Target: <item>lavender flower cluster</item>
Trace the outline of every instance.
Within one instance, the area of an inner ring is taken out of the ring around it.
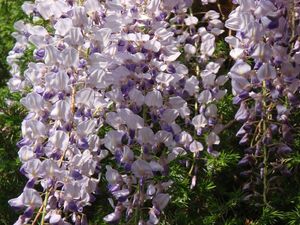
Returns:
[[[292,151],[289,146],[292,128],[288,117],[300,107],[299,96],[300,79],[299,1],[271,0],[232,0],[237,6],[231,13],[225,24],[230,33],[225,39],[231,48],[230,55],[235,62],[227,76],[219,73],[225,59],[215,57],[216,41],[225,31],[218,12],[210,10],[197,17],[191,12],[192,0],[37,0],[23,3],[22,9],[31,18],[31,22],[19,21],[15,23],[15,46],[10,52],[7,60],[11,67],[12,78],[8,82],[9,90],[23,94],[21,102],[29,113],[22,123],[22,139],[19,143],[19,157],[22,163],[21,172],[29,179],[20,196],[9,201],[10,206],[24,211],[15,224],[37,224],[37,222],[62,225],[73,224],[88,224],[83,208],[92,204],[99,191],[99,182],[104,179],[111,197],[108,201],[113,211],[102,219],[109,223],[117,223],[124,220],[141,225],[158,224],[160,216],[172,197],[168,190],[174,183],[168,178],[170,162],[178,161],[183,155],[190,155],[194,162],[186,164],[190,171],[192,189],[196,184],[197,160],[204,149],[214,156],[220,154],[213,148],[220,143],[220,134],[226,127],[218,116],[217,103],[228,93],[224,86],[230,78],[235,104],[240,105],[234,119],[244,123],[237,134],[241,145],[247,145],[245,156],[239,163],[244,166],[256,166],[258,160],[264,186],[269,175],[267,163],[270,154],[282,156]],[[32,60],[23,73],[19,61],[29,48],[34,48]],[[202,0],[202,4],[216,3],[216,0]],[[289,173],[285,167],[276,166],[284,173]],[[99,135],[103,129],[108,130],[104,135]],[[252,170],[243,172],[250,176]],[[267,202],[265,189],[263,201]]]
[[[192,4],[192,0],[117,0],[113,1],[83,0],[37,0],[33,2],[25,2],[22,7],[25,13],[33,19],[31,23],[20,21],[15,23],[15,34],[16,42],[7,59],[11,67],[12,78],[8,82],[11,91],[20,93],[24,96],[20,102],[28,109],[28,114],[22,123],[22,140],[18,143],[20,159],[22,163],[21,172],[29,179],[22,194],[8,202],[13,208],[25,210],[15,224],[35,224],[39,221],[51,224],[88,224],[83,207],[90,206],[97,196],[101,173],[104,169],[108,189],[112,197],[109,201],[113,209],[112,213],[104,217],[105,222],[115,223],[124,218],[128,221],[134,217],[138,224],[158,224],[160,216],[171,198],[168,190],[173,182],[167,179],[169,163],[184,154],[192,154],[195,159],[206,146],[210,154],[219,155],[212,147],[220,142],[219,133],[222,129],[218,116],[218,110],[216,104],[227,92],[222,87],[227,80],[227,76],[217,76],[223,60],[212,60],[216,37],[224,32],[219,13],[211,10],[206,13],[201,21],[188,10]],[[34,59],[23,73],[18,62],[29,48],[34,48]],[[99,129],[110,128],[103,138],[99,134]],[[195,175],[191,186],[197,185]],[[35,25],[42,21],[48,26]],[[193,166],[192,173],[198,172]]]
[[[292,113],[296,112],[300,106],[299,96],[300,80],[300,42],[299,38],[300,30],[299,20],[300,6],[300,1],[266,0],[253,1],[249,0],[233,1],[238,5],[232,12],[224,25],[236,35],[224,38],[231,48],[230,54],[235,63],[228,74],[231,80],[232,90],[235,96],[234,104],[240,105],[234,119],[243,123],[236,136],[240,138],[240,144],[248,146],[245,150],[245,155],[238,164],[248,169],[241,174],[249,178],[243,189],[253,194],[255,183],[264,183],[263,201],[267,203],[267,193],[271,186],[267,182],[271,177],[275,178],[276,171],[284,175],[290,175],[289,171],[281,159],[293,151],[290,146],[293,140],[293,126],[290,121]],[[256,178],[252,171],[254,167],[259,169],[260,178]]]

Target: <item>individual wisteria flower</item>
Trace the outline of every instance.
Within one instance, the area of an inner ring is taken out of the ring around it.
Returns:
[[[236,60],[229,73],[232,86],[232,91],[235,96],[234,103],[240,105],[234,119],[243,123],[237,134],[240,138],[240,144],[247,146],[244,157],[239,164],[249,170],[260,170],[258,179],[252,177],[251,180],[259,180],[255,184],[263,185],[263,200],[266,205],[268,201],[267,196],[271,187],[267,180],[279,173],[287,175],[288,170],[282,162],[282,158],[291,152],[290,145],[292,141],[292,127],[289,118],[292,113],[300,107],[298,98],[300,83],[299,77],[300,73],[297,57],[299,46],[290,48],[289,46],[297,46],[297,37],[299,33],[299,17],[294,17],[297,1],[283,1],[279,0],[271,1],[258,1],[244,0],[235,2],[239,5],[229,16],[225,24],[227,28],[235,32],[235,36],[229,36],[225,39],[231,48],[230,55]],[[254,189],[255,183],[247,184],[244,189],[252,194]],[[247,172],[248,176],[252,174]]]
[[[7,82],[12,91],[24,94],[21,102],[29,112],[22,124],[22,140],[17,144],[20,148],[19,155],[22,162],[21,172],[29,179],[23,193],[17,198],[10,201],[12,207],[27,209],[15,224],[22,224],[31,221],[34,225],[40,218],[51,224],[88,224],[83,208],[92,204],[98,191],[98,185],[102,171],[104,171],[108,190],[113,198],[109,200],[114,211],[103,218],[106,222],[117,223],[124,220],[128,221],[138,214],[139,224],[158,224],[160,216],[167,205],[172,199],[168,191],[173,182],[168,178],[170,162],[174,160],[180,155],[191,154],[194,159],[200,157],[200,152],[206,149],[210,154],[219,155],[214,146],[220,143],[219,135],[223,126],[218,118],[217,102],[227,93],[223,86],[228,78],[224,75],[218,76],[223,60],[213,58],[216,37],[223,33],[223,25],[218,13],[214,11],[207,12],[201,21],[187,11],[193,1],[181,0],[132,0],[108,1],[88,0],[84,1],[56,0],[47,1],[37,0],[33,3],[25,2],[22,7],[27,14],[33,17],[32,24],[20,21],[16,23],[14,36],[17,41],[7,59],[11,67],[12,78]],[[33,59],[23,73],[18,63],[23,54],[33,48]],[[271,68],[267,65],[262,71],[260,77],[264,77]],[[48,24],[47,28],[34,24],[41,20]],[[111,129],[103,135],[99,135],[104,127]],[[38,186],[42,187],[42,194],[35,190]],[[196,169],[191,167],[192,174],[196,177]],[[145,203],[152,207],[144,208]],[[104,161],[106,157],[113,160]],[[192,187],[196,184],[194,177]]]

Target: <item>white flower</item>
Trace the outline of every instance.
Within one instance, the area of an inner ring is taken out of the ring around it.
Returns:
[[[137,159],[137,160],[133,162],[131,169],[134,175],[139,178],[149,178],[153,177],[153,173],[151,167],[149,163],[143,160],[139,159]]]
[[[202,144],[199,142],[194,140],[190,145],[189,148],[191,152],[196,153],[203,150],[204,149]]]
[[[195,54],[197,49],[196,48],[195,46],[190,44],[186,44],[184,47],[184,51],[189,54],[192,55],[194,55]]]
[[[149,107],[153,106],[154,107],[158,107],[158,108],[162,106],[163,102],[162,96],[160,92],[161,91],[156,90],[152,90],[154,91],[148,93],[145,98],[145,102]]]
[[[67,148],[69,144],[69,136],[66,132],[62,131],[55,131],[55,132],[49,139],[49,140],[54,146],[62,151],[65,151]]]
[[[198,22],[198,18],[194,16],[190,16],[185,19],[184,20],[185,24],[188,26],[196,25]]]
[[[33,93],[29,93],[25,98],[22,98],[20,102],[28,109],[32,111],[39,112],[39,111],[43,111],[45,109],[46,103],[42,96],[34,92]]]

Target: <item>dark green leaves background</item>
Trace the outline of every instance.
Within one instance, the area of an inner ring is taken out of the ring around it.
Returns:
[[[19,169],[21,165],[18,159],[16,143],[20,138],[20,126],[25,113],[24,109],[20,106],[19,102],[20,96],[17,94],[11,94],[6,86],[6,83],[9,77],[8,66],[6,62],[6,57],[9,51],[13,46],[15,40],[11,37],[14,22],[24,17],[24,15],[21,10],[21,5],[24,0],[0,0],[0,225],[10,225],[14,223],[17,217],[17,215],[9,206],[7,202],[9,199],[18,196],[25,183],[24,177],[20,174]]]

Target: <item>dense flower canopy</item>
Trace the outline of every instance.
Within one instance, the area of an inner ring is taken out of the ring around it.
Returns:
[[[280,142],[274,146],[275,152],[285,154],[289,152],[289,133],[291,127],[288,121],[289,113],[299,107],[298,95],[300,84],[300,42],[293,39],[300,31],[300,27],[291,27],[287,11],[291,4],[280,0],[245,0],[233,1],[237,6],[231,13],[224,26],[235,33],[224,38],[231,48],[230,55],[235,61],[228,75],[219,72],[225,59],[215,57],[216,41],[225,31],[218,12],[211,10],[205,12],[201,18],[194,16],[191,10],[192,0],[103,0],[37,0],[33,2],[25,2],[21,8],[32,18],[32,22],[20,21],[15,23],[15,46],[8,56],[12,77],[8,83],[10,89],[23,95],[21,102],[28,110],[28,114],[22,123],[22,139],[19,143],[19,157],[22,163],[21,172],[29,179],[20,196],[8,202],[12,207],[25,210],[16,224],[36,223],[39,217],[51,224],[88,224],[83,208],[91,205],[97,196],[99,183],[104,175],[111,197],[109,201],[114,210],[102,219],[113,224],[123,219],[129,221],[134,215],[139,214],[138,225],[158,224],[160,216],[172,197],[168,190],[174,183],[165,176],[169,173],[169,163],[184,155],[192,155],[194,163],[204,149],[217,158],[219,153],[214,149],[221,141],[219,135],[225,128],[218,116],[218,102],[228,93],[224,86],[230,78],[235,104],[241,105],[234,119],[244,123],[237,135],[241,144],[248,144],[247,153],[240,163],[247,164],[262,151],[266,151],[263,146],[269,143],[275,133],[281,134]],[[28,48],[33,48],[33,59],[22,73],[18,61]],[[196,185],[197,168],[192,162],[191,173],[191,189]],[[217,2],[201,0],[203,4]],[[37,25],[42,20],[45,26]],[[257,123],[260,128],[255,130]]]

